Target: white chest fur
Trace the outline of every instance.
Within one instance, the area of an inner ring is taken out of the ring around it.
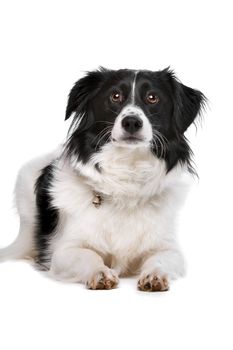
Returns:
[[[174,244],[174,217],[184,193],[181,177],[182,170],[180,166],[166,174],[165,162],[157,158],[146,148],[131,149],[113,148],[107,144],[102,152],[97,154],[88,165],[79,164],[75,167],[60,161],[55,176],[53,191],[54,205],[60,209],[62,219],[59,226],[59,230],[54,240],[54,244],[64,246],[72,240],[78,246],[91,248],[103,255],[111,255],[119,261],[132,260],[145,253],[159,249],[164,249],[170,245]],[[100,192],[103,200],[98,210],[93,204],[93,190]],[[97,162],[100,168],[100,172],[94,167]]]
[[[75,167],[77,172],[85,177],[85,183],[90,185],[95,191],[114,197],[115,204],[123,198],[128,197],[127,207],[131,205],[130,200],[136,201],[141,200],[146,200],[155,194],[158,194],[162,189],[163,181],[166,176],[166,166],[164,160],[160,160],[152,154],[148,147],[140,147],[132,149],[128,149],[121,147],[117,147],[111,144],[107,144],[103,149],[102,152],[96,154],[87,165],[83,165],[79,162]],[[101,171],[97,171],[95,166],[98,165]]]

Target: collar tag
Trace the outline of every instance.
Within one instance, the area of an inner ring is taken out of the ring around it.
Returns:
[[[102,203],[102,198],[100,194],[94,191],[93,194],[93,198],[92,202],[95,207],[98,208],[99,208]]]

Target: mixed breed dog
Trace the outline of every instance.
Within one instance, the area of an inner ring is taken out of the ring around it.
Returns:
[[[205,96],[199,91],[183,85],[169,68],[160,71],[132,70],[124,69],[115,71],[101,68],[88,73],[75,84],[69,95],[65,119],[73,118],[65,143],[54,152],[28,163],[20,170],[16,185],[16,203],[20,219],[20,232],[14,243],[0,251],[0,260],[28,258],[32,259],[38,268],[46,271],[51,276],[59,280],[85,283],[88,289],[111,289],[117,286],[120,276],[138,275],[137,288],[142,291],[167,291],[171,281],[185,273],[184,260],[175,236],[175,226],[177,213],[184,200],[190,180],[190,174],[195,173],[192,163],[192,153],[184,133],[200,113],[205,104]]]

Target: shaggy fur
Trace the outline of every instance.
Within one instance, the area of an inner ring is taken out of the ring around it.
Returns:
[[[191,159],[191,151],[184,134],[187,129],[194,121],[204,104],[205,98],[203,94],[180,83],[169,69],[155,72],[147,71],[121,70],[115,71],[102,68],[96,71],[90,72],[76,83],[70,92],[66,113],[66,119],[74,116],[65,144],[54,153],[28,163],[20,171],[16,186],[16,201],[20,218],[20,233],[15,242],[9,247],[0,251],[0,260],[29,257],[34,259],[39,267],[47,270],[50,275],[60,280],[85,283],[89,289],[112,289],[118,284],[119,276],[139,274],[138,289],[145,291],[161,291],[168,290],[170,281],[184,274],[184,261],[175,237],[175,223],[176,215],[184,199],[189,180],[188,174],[194,172]]]

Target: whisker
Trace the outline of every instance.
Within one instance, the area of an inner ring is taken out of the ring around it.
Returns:
[[[109,107],[106,109],[108,110],[115,114],[115,115],[119,115],[117,114],[119,113],[113,110]]]
[[[153,138],[151,142],[152,144],[156,149],[156,153],[158,153],[158,146],[156,140]]]
[[[107,126],[99,132],[92,141],[93,144],[97,138],[98,139],[101,135],[105,133],[105,131],[111,128],[110,126]]]
[[[164,143],[168,144],[168,140],[162,133],[157,130],[153,130],[153,133],[161,138],[164,142]]]
[[[160,114],[156,112],[154,113],[148,114],[145,116],[149,117],[152,117]]]
[[[114,122],[104,121],[100,120],[102,121],[95,121],[95,123],[102,123],[112,125],[114,125]]]
[[[154,134],[159,136],[167,143],[168,143],[168,139],[159,131],[157,130],[153,130],[153,132]]]
[[[102,130],[97,136],[97,142],[95,147],[95,151],[97,149],[100,143],[106,136],[111,135],[111,128],[112,130],[111,126],[108,126]],[[93,141],[94,143],[94,140],[96,140],[96,136],[95,138]]]
[[[106,141],[108,140],[111,135],[111,131],[106,131],[106,133],[101,136],[97,143],[95,147],[95,149],[96,151],[101,141],[107,136],[108,136],[108,139]]]
[[[155,147],[156,149],[157,154],[158,152],[159,157],[165,156],[167,148],[168,141],[165,136],[160,133],[159,131],[155,130],[153,130],[153,134],[152,143]],[[159,152],[159,146],[160,148],[160,155]]]

